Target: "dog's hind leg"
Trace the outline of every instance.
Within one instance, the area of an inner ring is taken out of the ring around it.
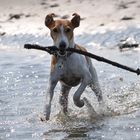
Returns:
[[[103,100],[102,93],[101,89],[100,88],[99,83],[95,83],[95,82],[91,84],[90,85],[91,89],[93,90],[99,102],[101,102]]]
[[[60,105],[62,106],[62,110],[65,115],[68,111],[67,107],[68,109],[68,95],[71,88],[72,87],[67,86],[63,84],[61,84],[61,89],[60,98],[59,102],[60,100]]]
[[[105,114],[108,109],[108,108],[103,99],[102,93],[98,80],[95,68],[91,69],[93,70],[90,70],[92,77],[92,83],[89,85],[95,94],[99,102],[99,111],[101,114]]]
[[[94,92],[99,102],[102,102],[103,98],[102,96],[102,92],[99,84],[97,74],[95,69],[92,65],[90,69],[90,70],[92,77],[92,83],[89,85]]]

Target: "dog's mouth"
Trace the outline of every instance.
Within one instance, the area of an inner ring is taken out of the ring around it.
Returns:
[[[59,52],[58,50],[59,55],[64,56],[66,55],[66,49],[59,49]]]
[[[59,54],[61,55],[65,55],[66,54],[66,50],[67,46],[66,42],[62,41],[59,43],[58,50],[59,48]]]
[[[59,47],[58,53],[60,54],[58,55],[64,55],[62,56],[66,55],[66,50],[67,48],[65,43],[63,44],[61,43]]]

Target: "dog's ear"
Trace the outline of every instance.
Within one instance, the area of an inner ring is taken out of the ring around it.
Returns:
[[[55,15],[54,13],[49,13],[51,14],[46,15],[45,21],[45,25],[49,28],[52,28],[50,27],[54,26],[55,22],[53,18]]]
[[[78,27],[80,24],[80,15],[79,15],[76,13],[74,13],[73,16],[74,16],[71,20],[71,22],[74,28]]]

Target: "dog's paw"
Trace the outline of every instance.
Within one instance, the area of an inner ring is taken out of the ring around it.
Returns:
[[[40,121],[45,122],[49,121],[49,117],[44,114],[40,114],[38,115],[40,120]]]
[[[107,116],[108,115],[110,111],[108,107],[104,101],[100,101],[102,102],[99,102],[99,106],[98,110],[100,115],[103,116]]]
[[[84,97],[83,100],[87,108],[87,110],[89,114],[90,117],[94,119],[96,119],[98,116],[97,112],[95,110],[86,97]]]
[[[70,118],[68,111],[67,114],[65,111],[65,113],[61,110],[57,115],[57,119],[63,121],[69,120]]]

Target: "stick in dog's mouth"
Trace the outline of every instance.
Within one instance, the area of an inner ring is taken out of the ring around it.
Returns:
[[[62,56],[65,56],[67,52],[66,49],[59,49],[58,54]]]

